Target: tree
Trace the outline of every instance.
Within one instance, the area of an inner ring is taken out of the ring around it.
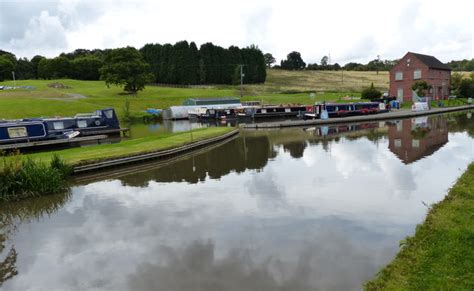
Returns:
[[[160,69],[162,53],[162,48],[163,46],[159,44],[146,44],[139,50],[143,57],[146,62],[150,65],[152,73],[154,74],[154,82],[163,82],[162,78],[160,74]]]
[[[35,55],[31,60],[31,61],[33,68],[34,78],[37,79],[39,78],[38,73],[38,68],[39,62],[43,59],[45,59],[45,57],[39,55]]]
[[[422,80],[423,81],[417,81],[411,86],[412,90],[416,92],[416,93],[419,97],[426,96],[427,90],[431,88],[431,87],[426,81]]]
[[[305,68],[306,64],[303,60],[300,53],[296,51],[293,51],[287,55],[287,59],[281,61],[281,67],[282,69],[291,70],[301,70]]]
[[[103,65],[103,62],[98,58],[92,55],[83,57],[79,57],[71,61],[72,66],[73,70],[73,78],[81,80],[100,80],[100,69]]]
[[[463,78],[462,74],[457,72],[454,72],[451,76],[451,87],[454,92],[456,92],[453,94],[458,94],[460,85]]]
[[[53,72],[51,64],[51,60],[46,58],[44,58],[39,61],[38,66],[37,72],[38,74],[38,78],[47,79],[51,79],[53,75]]]
[[[382,94],[379,90],[375,89],[373,83],[370,84],[372,85],[368,88],[364,89],[361,93],[362,98],[365,99],[370,99],[368,100],[376,99],[380,98]]]
[[[111,85],[124,86],[124,90],[133,94],[136,94],[139,90],[143,90],[146,83],[153,80],[153,76],[150,72],[149,66],[143,59],[142,55],[134,47],[128,47],[124,48],[120,48],[112,50],[105,57],[104,65],[100,71],[102,80],[104,80],[107,86]]]
[[[276,60],[273,56],[273,55],[269,53],[265,53],[264,55],[265,63],[266,67],[269,68],[276,62]]]
[[[50,60],[51,71],[52,73],[52,78],[72,78],[73,76],[73,71],[71,61],[67,58],[63,56],[59,56]]]
[[[459,87],[459,95],[462,97],[466,98],[470,97],[474,97],[474,79],[468,78],[464,79],[462,79],[462,80]]]
[[[328,66],[329,57],[327,56],[323,56],[321,60],[321,66],[324,67]]]
[[[12,70],[13,72],[15,67],[14,64],[10,58],[3,55],[0,55],[0,82],[5,80],[6,79],[11,79],[12,77]]]
[[[15,78],[20,79],[26,80],[27,79],[32,79],[36,77],[35,75],[34,68],[34,64],[31,62],[26,58],[22,58],[18,59],[17,64],[15,71]]]

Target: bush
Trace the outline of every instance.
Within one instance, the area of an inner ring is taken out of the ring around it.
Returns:
[[[372,82],[371,87],[364,89],[361,93],[361,97],[364,99],[369,99],[369,100],[381,98],[382,94],[379,90],[375,89],[373,84]]]
[[[43,195],[60,193],[69,190],[67,179],[71,173],[71,167],[66,164],[57,156],[54,155],[49,165],[41,162],[37,162],[29,158],[24,159],[21,155],[14,155],[12,156],[2,157],[0,165],[0,201],[15,201],[31,197],[37,197]]]

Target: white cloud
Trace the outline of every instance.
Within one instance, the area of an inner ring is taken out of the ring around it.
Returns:
[[[57,53],[62,50],[67,49],[66,32],[59,19],[57,16],[51,16],[48,11],[41,11],[40,16],[31,18],[22,38],[17,39],[13,39],[9,42],[9,46],[14,49],[14,52],[26,53],[31,52],[33,54],[49,54],[52,52]]]
[[[466,0],[455,0],[448,2],[421,0],[402,0],[381,3],[373,0],[350,1],[338,0],[328,2],[295,0],[290,2],[264,0],[229,2],[209,0],[195,1],[154,1],[150,0],[117,2],[103,0],[99,1],[61,0],[56,2],[44,3],[45,8],[34,6],[37,10],[22,33],[16,30],[17,25],[11,21],[2,24],[13,27],[7,39],[0,37],[0,46],[20,56],[32,56],[38,53],[53,56],[62,51],[71,51],[77,48],[106,48],[130,45],[140,47],[146,43],[172,43],[185,39],[200,44],[210,42],[226,47],[232,45],[245,46],[256,43],[263,51],[272,53],[278,59],[285,58],[288,53],[294,50],[300,51],[306,63],[321,61],[322,56],[330,54],[333,62],[345,63],[350,61],[367,62],[379,55],[383,58],[399,58],[408,51],[413,51],[435,55],[443,61],[474,57],[473,44],[474,25],[471,18],[472,4]],[[15,10],[21,11],[33,2],[24,1],[16,3],[8,2],[9,10],[2,9],[1,16],[10,19]],[[52,36],[58,37],[55,41],[51,41]],[[41,30],[30,23],[39,25]],[[4,31],[10,31],[8,27]]]

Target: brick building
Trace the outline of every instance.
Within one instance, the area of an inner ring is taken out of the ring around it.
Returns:
[[[400,102],[409,101],[416,101],[418,96],[411,88],[415,82],[423,80],[427,82],[431,87],[426,97],[431,97],[434,99],[447,99],[449,95],[450,91],[451,68],[434,57],[432,56],[408,52],[390,71],[390,86],[389,95],[397,98]]]

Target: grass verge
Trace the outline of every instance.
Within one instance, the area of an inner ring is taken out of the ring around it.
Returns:
[[[444,200],[432,206],[424,223],[417,226],[415,235],[401,242],[402,248],[392,262],[381,270],[374,279],[368,282],[364,286],[366,290],[473,290],[474,286],[474,163],[472,163],[451,189]]]

